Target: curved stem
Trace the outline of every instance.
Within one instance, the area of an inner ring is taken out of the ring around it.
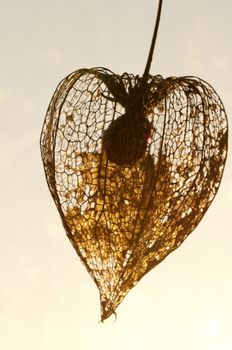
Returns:
[[[158,30],[160,20],[162,4],[162,0],[159,0],[159,3],[157,13],[155,26],[153,35],[151,44],[147,61],[144,72],[142,78],[142,84],[144,84],[145,83],[148,76],[152,60],[153,56],[153,53],[156,41]]]

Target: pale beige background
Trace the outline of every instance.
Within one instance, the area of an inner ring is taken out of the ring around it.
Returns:
[[[116,322],[111,318],[103,324],[99,323],[100,315],[98,290],[80,262],[66,236],[57,211],[47,188],[39,151],[39,137],[47,106],[59,81],[74,70],[85,67],[104,66],[118,73],[128,72],[143,73],[155,16],[155,0],[0,0],[0,115],[1,211],[0,260],[0,348],[4,350],[53,350],[76,349],[89,350],[96,349],[109,350],[139,349],[180,350],[232,350],[232,224],[232,168],[230,155],[218,195],[202,222],[184,244],[144,278],[127,296],[117,310],[118,318]],[[152,74],[173,75],[196,75],[211,83],[223,99],[231,125],[232,101],[231,75],[232,52],[231,40],[232,36],[231,16],[232,2],[228,0],[164,0],[163,12],[152,70]]]

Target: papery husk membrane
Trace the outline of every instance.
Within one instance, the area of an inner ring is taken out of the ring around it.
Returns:
[[[120,166],[109,161],[102,145],[102,135],[113,121],[125,112],[124,96],[120,97],[115,81],[120,81],[126,91],[138,81],[137,76],[125,74],[121,77],[104,68],[77,70],[62,81],[55,92],[48,109],[41,136],[41,149],[48,185],[57,207],[67,234],[81,260],[94,280],[100,292],[102,320],[108,318],[116,309],[130,289],[149,271],[180,245],[199,223],[212,201],[219,187],[227,154],[227,120],[223,105],[219,97],[212,87],[201,79],[194,77],[169,78],[164,79],[160,76],[148,76],[149,90],[144,98],[144,111],[154,131],[148,141],[146,153],[132,166]]]

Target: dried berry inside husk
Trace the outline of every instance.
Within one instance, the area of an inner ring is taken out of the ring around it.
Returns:
[[[144,156],[147,146],[147,141],[152,131],[152,128],[148,120],[139,118],[136,118],[136,115],[128,113],[126,113],[116,118],[118,119],[112,121],[108,128],[104,131],[103,136],[103,147],[109,160],[114,163],[120,165],[129,166],[133,166],[140,158]]]

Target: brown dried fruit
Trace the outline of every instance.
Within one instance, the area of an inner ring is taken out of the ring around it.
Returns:
[[[215,196],[221,180],[227,153],[227,119],[223,105],[219,97],[212,87],[201,79],[194,77],[166,78],[144,74],[142,78],[125,73],[119,76],[104,68],[80,69],[71,74],[61,82],[55,92],[48,109],[41,136],[41,150],[48,186],[58,209],[67,234],[81,260],[99,288],[103,321],[112,314],[128,292],[141,278],[181,244],[199,223]]]

